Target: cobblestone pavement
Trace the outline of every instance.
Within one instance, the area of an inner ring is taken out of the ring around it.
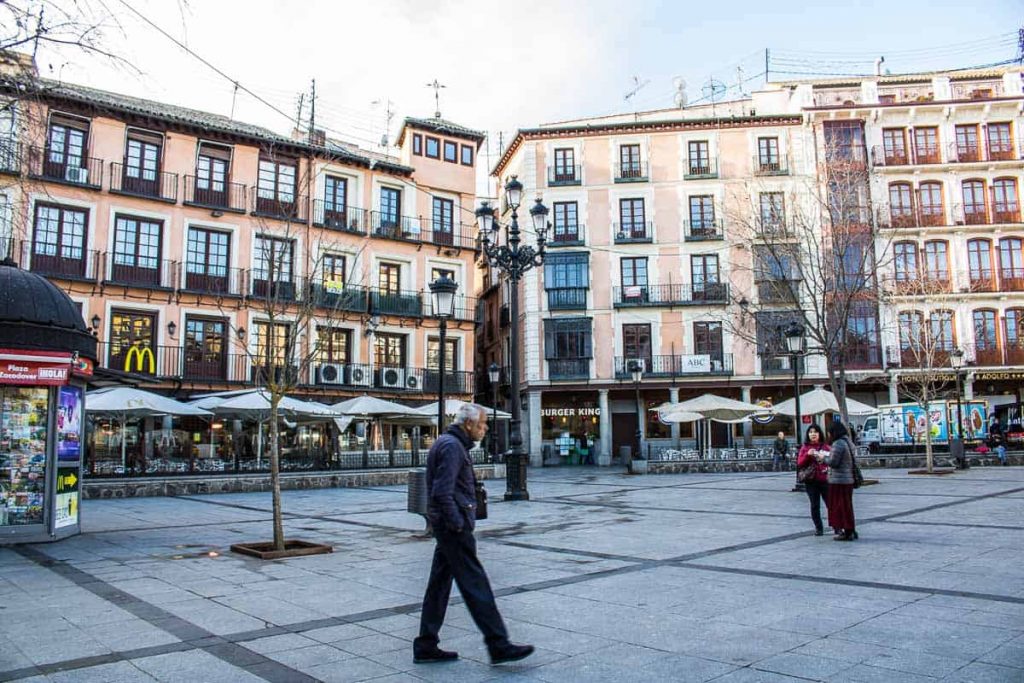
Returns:
[[[990,467],[942,477],[910,476],[899,470],[871,470],[881,483],[857,491],[855,503],[861,540],[846,544],[812,536],[805,495],[790,492],[793,473],[626,476],[616,470],[568,468],[530,471],[531,502],[500,503],[504,481],[490,481],[491,519],[479,524],[479,545],[514,640],[536,644],[535,656],[512,665],[489,667],[485,648],[464,607],[452,606],[441,644],[462,654],[457,663],[414,665],[410,654],[433,544],[418,536],[423,522],[405,511],[405,487],[289,491],[284,495],[288,535],[333,544],[335,553],[266,563],[229,552],[231,543],[264,539],[269,533],[269,493],[87,501],[82,510],[86,534],[60,543],[0,550],[0,680],[51,681],[587,681],[1024,681],[1024,467]]]

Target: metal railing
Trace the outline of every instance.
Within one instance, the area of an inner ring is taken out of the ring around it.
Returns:
[[[587,300],[588,288],[584,287],[573,287],[569,288],[546,288],[548,307],[549,310],[585,310],[587,307]]]
[[[787,155],[783,154],[769,155],[759,155],[754,155],[753,162],[754,175],[759,176],[777,176],[790,174]]]
[[[15,175],[20,175],[22,168],[22,145],[15,139],[8,137],[0,137],[0,173]]]
[[[203,179],[190,175],[184,175],[184,197],[183,204],[192,206],[243,213],[247,210],[247,186],[241,183],[227,182],[219,182],[209,179]],[[208,185],[208,187],[200,187],[200,180]]]
[[[207,263],[194,263],[186,262],[181,269],[183,273],[178,285],[179,291],[224,296],[243,296],[247,290],[246,270],[238,268],[221,267]]]
[[[685,354],[650,356],[642,359],[644,365],[643,378],[700,376],[717,375],[733,375],[733,355],[719,352],[702,354],[696,352],[692,354]],[[635,357],[616,356],[614,360],[614,370],[616,379],[628,379],[631,375],[628,362]]]
[[[104,160],[98,158],[90,157],[76,157],[61,153],[48,150],[44,147],[28,146],[28,173],[30,177],[66,184],[95,189],[100,189],[102,185]]]
[[[729,283],[707,282],[696,284],[677,284],[613,287],[613,306],[617,308],[636,307],[658,307],[680,305],[696,305],[727,304],[729,299]]]
[[[14,240],[7,238],[0,240],[0,255],[10,254],[19,267],[50,278],[71,280],[96,281],[102,266],[102,253],[81,248],[28,240]]]
[[[645,243],[653,241],[654,225],[652,221],[634,221],[636,222],[616,223],[612,223],[615,244],[634,243]]]
[[[956,142],[948,144],[947,162],[952,163],[970,163],[996,161],[1012,161],[1024,158],[1024,147],[1018,145],[1016,149],[1011,141],[1008,145],[999,145],[993,146],[986,140],[979,140],[977,144],[971,145],[963,145]]]
[[[178,263],[170,260],[145,258],[134,253],[130,254],[122,254],[107,252],[104,257],[103,283],[129,287],[166,289],[173,290],[178,280]]]
[[[466,224],[458,223],[429,221],[424,223],[424,229],[420,234],[419,239],[422,243],[440,247],[453,247],[461,249],[476,249],[476,241],[475,228]]]
[[[548,379],[555,380],[586,379],[590,377],[590,358],[580,358],[576,359],[547,359],[548,373]]]
[[[110,192],[159,200],[171,203],[176,203],[178,199],[178,174],[174,173],[158,171],[154,172],[139,168],[131,168],[122,163],[116,162],[110,162]]]
[[[328,310],[361,313],[367,313],[369,304],[367,287],[345,284],[338,284],[317,279],[308,279],[306,290],[310,302],[317,307]]]
[[[909,208],[899,208],[894,211],[890,205],[882,205],[876,213],[877,224],[883,228],[935,227],[948,225],[944,206],[922,206],[918,204]]]
[[[683,161],[683,174],[684,180],[709,179],[713,179],[719,177],[717,159],[707,159],[703,160],[695,159],[688,159]]]
[[[724,239],[724,231],[722,219],[704,219],[694,220],[693,219],[684,221],[684,241],[700,241],[719,240]]]
[[[615,163],[614,174],[614,182],[618,183],[631,182],[643,182],[648,180],[648,163],[643,161],[624,163]]]
[[[366,209],[350,206],[340,207],[332,202],[328,202],[322,199],[315,199],[313,205],[313,224],[316,226],[359,235],[366,235],[369,223],[369,213]]]
[[[250,271],[250,278],[249,297],[267,301],[286,302],[298,300],[298,294],[296,283],[293,279],[278,278],[274,280],[269,280],[263,275]]]
[[[410,291],[391,291],[372,288],[370,292],[370,313],[411,317],[422,317],[424,308],[422,293]]]
[[[370,219],[371,235],[394,240],[418,242],[422,240],[421,235],[423,227],[423,221],[418,217],[393,215],[386,212],[370,211]]]
[[[585,226],[578,223],[573,225],[555,226],[547,244],[547,248],[571,246],[580,246],[585,244]]]
[[[574,165],[565,167],[551,166],[547,166],[547,185],[550,187],[582,185],[581,165]]]
[[[289,199],[260,196],[259,189],[253,190],[252,214],[257,216],[292,222],[306,223],[308,218],[308,197],[300,195],[294,195]]]

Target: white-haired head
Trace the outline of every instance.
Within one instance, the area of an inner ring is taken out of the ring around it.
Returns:
[[[472,403],[463,403],[456,412],[453,422],[456,425],[462,425],[468,421],[473,421],[486,420],[487,413],[486,408],[478,404]]]

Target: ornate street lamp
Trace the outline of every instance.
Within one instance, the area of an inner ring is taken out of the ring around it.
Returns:
[[[443,275],[429,284],[432,300],[434,317],[438,318],[440,330],[438,361],[438,437],[443,433],[446,412],[444,391],[446,366],[446,342],[447,320],[454,315],[455,296],[458,289],[457,283],[446,275]]]
[[[961,370],[965,362],[964,351],[960,348],[955,348],[950,354],[950,364],[955,373],[956,391],[956,415],[957,419],[956,432],[956,439],[953,438],[952,429],[950,435],[950,449],[957,461],[958,469],[967,469],[968,465],[963,442],[963,430]]]
[[[505,196],[512,217],[506,228],[505,244],[499,244],[500,226],[495,216],[495,210],[485,202],[476,210],[483,254],[492,268],[505,274],[510,279],[510,310],[511,340],[518,347],[519,323],[519,282],[526,272],[543,264],[547,232],[550,228],[547,218],[548,210],[539,197],[530,212],[537,247],[522,244],[517,212],[523,197],[523,185],[512,175],[505,187]],[[528,454],[524,451],[521,429],[521,401],[519,393],[520,365],[518,349],[513,349],[510,362],[510,381],[513,393],[508,451],[506,455],[506,487],[505,500],[528,500],[527,479]]]
[[[497,433],[497,415],[498,387],[498,383],[500,379],[500,369],[496,362],[492,362],[488,369],[488,376],[492,392],[492,422],[491,426],[492,456],[492,461],[497,462],[497,450],[498,446]]]
[[[799,368],[801,359],[804,355],[805,339],[805,327],[796,321],[792,321],[787,327],[784,332],[788,352],[793,368],[795,414],[796,428],[795,438],[797,453],[802,445],[802,420],[800,404]],[[804,491],[804,486],[802,482],[797,481],[794,486],[793,491]]]
[[[642,378],[644,367],[643,363],[637,359],[630,359],[626,367],[630,373],[634,383],[635,393],[635,399],[637,415],[637,427],[635,435],[636,443],[636,451],[632,459],[642,459],[642,435],[643,413],[640,392],[640,382]]]

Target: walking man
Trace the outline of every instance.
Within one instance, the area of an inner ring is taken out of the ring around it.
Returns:
[[[784,431],[778,431],[777,438],[773,443],[773,457],[772,459],[773,471],[789,470],[788,469],[789,442],[788,442]]]
[[[476,404],[464,404],[458,411],[452,424],[430,449],[427,460],[426,483],[428,491],[428,517],[433,527],[436,543],[430,575],[423,602],[419,637],[413,643],[414,663],[425,663],[454,660],[459,654],[439,649],[439,633],[444,621],[453,578],[474,621],[483,634],[493,665],[520,660],[535,652],[533,645],[518,645],[510,642],[486,573],[477,557],[475,535],[476,481],[469,450],[473,443],[482,439],[488,430],[486,409]]]

